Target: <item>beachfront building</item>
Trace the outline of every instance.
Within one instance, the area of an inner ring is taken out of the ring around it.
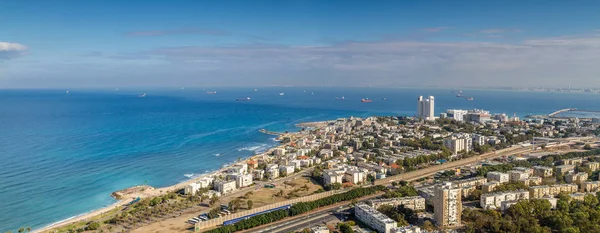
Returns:
[[[214,181],[214,178],[212,177],[205,177],[195,182],[199,184],[200,184],[200,188],[211,188]]]
[[[267,168],[267,173],[269,178],[274,179],[279,177],[279,166],[277,165],[272,165],[272,166]]]
[[[461,198],[461,188],[454,186],[449,181],[441,185],[436,185],[434,189],[434,217],[437,225],[443,227],[452,226],[456,226],[461,224],[462,205]]]
[[[397,222],[391,219],[370,206],[362,203],[356,205],[354,209],[356,218],[378,232],[379,233],[391,233],[391,229],[397,226]]]
[[[279,166],[279,172],[280,176],[285,176],[293,174],[295,171],[295,166],[293,165],[282,165],[284,166]]]
[[[502,184],[503,183],[509,182],[510,178],[510,177],[508,173],[496,172],[488,172],[487,175],[487,179],[491,181],[496,181]]]
[[[227,181],[223,180],[219,180],[214,182],[214,189],[222,194],[227,194],[232,192],[237,189],[235,188],[237,187],[236,182],[235,180],[231,180]]]
[[[228,174],[246,174],[248,170],[248,165],[246,164],[237,164],[228,168],[227,171]]]
[[[184,187],[184,194],[187,195],[194,195],[202,188],[200,184],[196,183],[192,183],[187,185]]]
[[[426,99],[423,98],[423,96],[419,96],[417,102],[417,117],[428,121],[432,121],[435,120],[434,105],[435,107],[434,101],[434,97],[430,96]]]
[[[425,210],[425,200],[423,197],[419,196],[414,196],[410,197],[393,198],[377,199],[373,199],[367,202],[374,208],[377,209],[381,206],[386,205],[397,206],[402,205],[406,208],[411,209],[416,211],[421,210]]]
[[[494,209],[501,208],[503,203],[504,202],[509,201],[507,202],[514,201],[525,200],[529,199],[529,192],[526,190],[518,190],[516,191],[499,192],[491,193],[486,193],[481,195],[480,200],[480,207],[487,209]]]
[[[235,175],[234,179],[236,182],[236,184],[237,188],[241,188],[249,186],[253,184],[253,175],[251,174],[241,174],[239,175]]]

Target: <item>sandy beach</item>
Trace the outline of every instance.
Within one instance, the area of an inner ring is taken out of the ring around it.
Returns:
[[[35,229],[31,232],[37,233],[46,232],[53,232],[52,229],[54,229],[78,222],[87,220],[118,208],[122,208],[133,200],[138,197],[143,198],[158,196],[169,192],[183,189],[185,186],[195,182],[205,177],[215,176],[226,171],[229,167],[239,163],[245,163],[249,160],[267,154],[272,153],[275,149],[287,145],[278,145],[280,146],[273,147],[262,153],[251,156],[227,166],[221,168],[213,172],[208,173],[167,187],[159,188],[155,188],[148,186],[138,191],[122,195],[120,200],[117,202],[108,206],[83,214],[57,222],[39,229]],[[292,132],[287,134],[293,134]]]

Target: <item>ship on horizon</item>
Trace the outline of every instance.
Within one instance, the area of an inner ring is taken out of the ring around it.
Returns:
[[[280,96],[282,96],[286,93],[281,92],[283,93],[279,93]]]
[[[140,94],[137,96],[141,98],[146,97],[146,93],[141,93],[143,94]]]
[[[365,103],[369,103],[373,101],[372,100],[368,98],[364,98],[366,99],[362,99],[361,102]]]
[[[211,94],[215,94],[218,92],[214,91],[209,91],[204,93],[211,95]]]
[[[236,101],[248,101],[252,99],[249,97],[245,97],[247,98],[237,98]]]
[[[343,100],[346,98],[343,96],[339,97],[335,97],[336,100]]]

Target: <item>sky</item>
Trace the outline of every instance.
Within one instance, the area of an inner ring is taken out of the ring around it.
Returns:
[[[147,0],[52,0],[0,0],[0,88],[79,88],[240,86],[263,86],[280,85],[305,86],[466,87],[600,87],[600,1],[553,1],[423,0],[383,1],[261,0],[249,1],[173,0],[169,1]]]

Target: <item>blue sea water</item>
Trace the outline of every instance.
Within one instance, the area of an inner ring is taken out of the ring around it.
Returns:
[[[257,132],[262,128],[275,131],[298,130],[294,125],[299,122],[324,120],[350,116],[391,115],[414,115],[417,95],[435,95],[437,113],[449,108],[481,108],[495,112],[515,113],[521,116],[529,114],[543,114],[564,108],[575,108],[600,111],[600,95],[588,94],[467,90],[463,93],[476,99],[471,101],[456,97],[452,90],[434,89],[327,88],[266,87],[256,91],[252,88],[230,88],[166,90],[70,90],[69,95],[63,90],[0,90],[0,201],[0,232],[28,226],[37,228],[114,203],[110,192],[145,183],[157,187],[167,186],[189,179],[185,175],[199,175],[216,169],[241,157],[246,157],[276,145],[273,137]],[[251,97],[251,101],[235,102],[236,98]],[[361,98],[371,98],[373,103],[360,103]],[[139,98],[137,94],[147,92],[146,98]],[[215,95],[207,95],[204,91],[217,91]],[[333,99],[343,96],[344,100]]]

